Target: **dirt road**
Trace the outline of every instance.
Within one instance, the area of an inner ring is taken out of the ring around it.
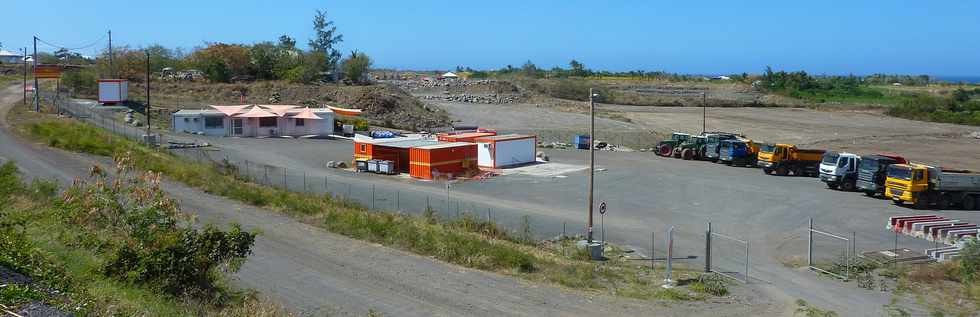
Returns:
[[[669,309],[654,303],[565,290],[549,286],[536,285],[500,275],[467,269],[407,253],[335,235],[272,212],[214,196],[167,181],[163,187],[171,195],[180,201],[184,210],[197,216],[201,222],[222,225],[237,223],[248,229],[261,232],[252,255],[236,276],[238,283],[279,301],[295,312],[305,315],[365,315],[370,309],[387,316],[588,316],[691,315],[734,316],[748,314],[764,314],[780,307],[766,305],[733,307],[718,304],[708,305],[693,303],[672,305]],[[67,185],[76,176],[85,175],[90,165],[110,165],[105,158],[69,153],[36,144],[29,144],[12,136],[7,123],[7,112],[18,99],[18,91],[15,86],[0,91],[0,161],[14,160],[26,176],[53,179]]]

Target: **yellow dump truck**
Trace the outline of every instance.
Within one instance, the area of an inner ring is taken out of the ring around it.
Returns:
[[[935,205],[940,209],[948,209],[955,206],[968,210],[980,210],[980,174],[962,170],[949,170],[916,163],[908,164],[895,164],[888,166],[885,195],[898,205],[909,203],[920,209]]]
[[[766,145],[761,148],[758,154],[758,166],[762,168],[765,174],[771,174],[775,172],[776,175],[785,176],[791,172],[796,176],[810,176],[814,177],[820,174],[818,168],[825,151],[816,149],[800,149],[796,146],[792,144],[777,144],[773,145]]]

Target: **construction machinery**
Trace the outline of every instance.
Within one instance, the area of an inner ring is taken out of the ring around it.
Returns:
[[[704,153],[704,157],[701,159],[708,160],[714,162],[718,162],[720,155],[720,145],[723,140],[730,140],[735,139],[739,137],[739,135],[733,133],[721,132],[710,132],[702,134],[706,136],[706,141]]]
[[[774,144],[774,145],[761,147],[758,156],[758,166],[762,168],[765,174],[774,174],[784,176],[790,173],[796,176],[818,176],[818,167],[825,151],[816,149],[801,149],[792,144]]]
[[[967,210],[980,210],[980,174],[962,170],[951,170],[915,163],[893,164],[888,167],[887,174],[885,196],[892,199],[896,205],[911,204],[918,209],[927,208],[934,205],[940,209],[948,209],[953,206],[957,206]]]
[[[845,191],[855,191],[861,157],[856,154],[844,152],[826,151],[823,156],[819,168],[820,180],[824,182],[831,189],[839,189]]]
[[[691,138],[690,134],[685,133],[673,132],[670,139],[661,141],[657,144],[655,153],[660,156],[667,157],[673,155],[674,148]]]
[[[886,174],[888,166],[895,164],[903,164],[907,163],[907,159],[895,154],[876,154],[872,155],[866,155],[861,157],[856,185],[857,189],[869,197],[873,197],[879,194],[884,195]]]
[[[728,140],[722,140],[720,144],[718,162],[728,165],[734,166],[755,167],[760,146],[759,144],[747,139],[732,139]]]
[[[701,160],[704,156],[707,139],[704,135],[699,135],[697,136],[693,136],[673,149],[673,152],[672,156],[676,158],[681,158],[685,160]]]

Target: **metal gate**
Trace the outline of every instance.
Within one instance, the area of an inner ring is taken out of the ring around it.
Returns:
[[[705,272],[713,272],[732,279],[746,283],[749,281],[749,242],[713,231],[710,221],[707,226],[706,237],[706,247]],[[729,252],[721,252],[726,249]]]
[[[849,280],[849,274],[852,254],[851,250],[853,241],[841,235],[819,230],[813,227],[813,221],[811,217],[808,224],[807,244],[807,265],[809,269],[814,270],[837,277],[845,281]],[[821,268],[814,264],[814,233],[821,237],[825,237],[837,242],[832,244],[839,244],[841,248],[840,251],[840,263],[832,263],[843,267],[843,274],[832,272],[825,269]]]

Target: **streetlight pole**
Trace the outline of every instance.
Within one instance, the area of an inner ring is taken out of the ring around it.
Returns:
[[[589,89],[590,113],[590,131],[589,140],[590,160],[589,179],[588,210],[587,235],[587,243],[590,247],[593,242],[593,222],[594,188],[595,154],[594,150],[595,132],[595,108],[594,97],[595,95],[592,88]]]
[[[37,77],[36,68],[38,62],[37,53],[37,39],[38,39],[35,35],[33,38],[33,71],[35,75],[34,78],[34,85],[33,87],[35,112],[40,112],[39,87],[39,82]]]
[[[146,49],[146,103],[145,107],[146,121],[146,133],[149,137],[151,130],[150,132],[151,127],[150,120],[150,79],[151,81],[150,72],[150,51]]]
[[[706,131],[706,92],[702,92],[702,98],[703,118],[703,124],[702,133],[703,135]]]
[[[23,105],[26,105],[27,92],[26,88],[27,82],[27,76],[28,72],[27,71],[28,67],[27,60],[27,47],[24,47],[23,50],[22,63],[23,61]]]

